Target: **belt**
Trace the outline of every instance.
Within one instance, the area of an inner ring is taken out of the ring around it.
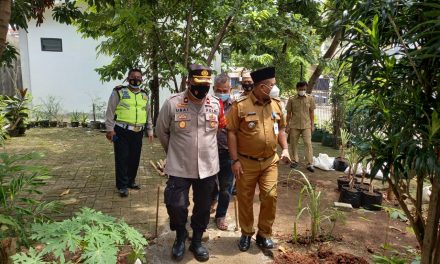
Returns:
[[[274,155],[274,154],[268,157],[264,158],[257,158],[250,156],[238,153],[239,155],[248,159],[250,159],[256,161],[261,161],[259,162],[266,161],[268,159],[273,157]]]
[[[131,130],[132,131],[137,132],[141,131],[144,127],[145,126],[136,126],[125,124],[120,123],[116,123],[114,124],[125,129]]]

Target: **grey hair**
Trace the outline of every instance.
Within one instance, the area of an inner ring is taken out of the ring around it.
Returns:
[[[215,77],[214,84],[214,85],[219,84],[225,84],[226,82],[230,82],[230,77],[225,73],[223,73]]]

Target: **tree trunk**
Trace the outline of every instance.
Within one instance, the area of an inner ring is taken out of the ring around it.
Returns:
[[[152,55],[152,63],[151,65],[153,78],[151,87],[152,95],[153,107],[152,105],[153,125],[154,126],[156,125],[156,121],[159,113],[159,77],[157,57],[157,48],[153,46]]]
[[[398,189],[396,184],[391,179],[395,177],[391,174],[390,175],[387,179],[387,181],[398,201],[400,206],[409,220],[412,228],[413,228],[414,232],[414,233],[419,244],[420,245],[424,244],[423,243],[424,236],[425,232],[425,228],[423,224],[419,223],[416,222],[413,216],[409,210],[408,207],[405,202]]]
[[[330,59],[334,54],[337,48],[338,47],[342,37],[342,29],[341,29],[336,32],[334,36],[331,44],[327,51],[323,56],[323,60],[328,59]],[[322,73],[324,69],[324,66],[321,62],[316,68],[309,80],[308,84],[307,93],[310,94],[314,88],[314,86],[319,77]]]
[[[9,25],[11,14],[11,12],[12,0],[0,0],[0,57],[1,57],[6,46],[6,41]]]
[[[218,49],[220,44],[224,37],[228,29],[228,28],[232,21],[234,17],[234,15],[229,15],[226,20],[225,20],[221,30],[220,31],[216,37],[214,44],[207,59],[207,65],[209,68],[215,55],[215,53]]]
[[[185,42],[183,60],[183,66],[188,69],[188,64],[190,45],[190,34],[192,22],[192,17],[194,2],[194,0],[192,0],[190,8],[188,13],[187,20],[185,36]],[[182,76],[181,85],[180,87],[180,91],[184,91],[186,86],[186,82],[187,76]]]
[[[430,264],[437,263],[435,259],[440,254],[436,251],[440,250],[436,245],[439,239],[439,231],[440,209],[440,182],[439,178],[434,175],[432,182],[432,191],[430,199],[427,219],[425,229],[425,235],[423,239],[421,262],[421,264]]]

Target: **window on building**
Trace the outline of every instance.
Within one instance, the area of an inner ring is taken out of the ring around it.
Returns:
[[[56,38],[41,38],[41,50],[43,51],[62,52],[62,39]]]

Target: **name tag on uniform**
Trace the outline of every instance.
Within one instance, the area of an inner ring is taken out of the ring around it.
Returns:
[[[279,133],[279,129],[278,124],[276,121],[274,124],[274,131],[275,135],[278,135]]]

